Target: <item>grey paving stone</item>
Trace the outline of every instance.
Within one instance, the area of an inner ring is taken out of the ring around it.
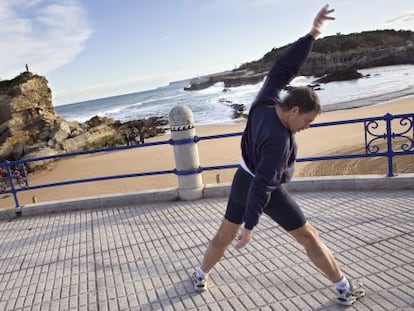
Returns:
[[[264,215],[254,233],[254,239],[245,249],[238,251],[231,247],[211,273],[210,291],[201,294],[195,293],[189,279],[194,267],[198,265],[209,241],[216,231],[224,213],[227,198],[213,198],[189,202],[170,202],[140,203],[132,206],[84,210],[17,218],[12,221],[0,221],[0,310],[250,310],[343,310],[336,305],[333,287],[309,261],[303,248]],[[354,281],[361,281],[366,287],[369,295],[348,310],[411,310],[414,305],[414,197],[413,191],[346,191],[298,192],[292,193],[309,219],[338,260],[344,273]]]

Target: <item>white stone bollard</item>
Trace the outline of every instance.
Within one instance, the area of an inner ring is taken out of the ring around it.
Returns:
[[[193,140],[195,136],[195,132],[193,116],[191,109],[184,105],[179,105],[170,110],[169,118],[171,129],[171,138],[173,142],[174,156],[175,157],[176,169],[178,172],[197,171],[200,167],[198,149],[196,144]],[[202,198],[203,185],[201,172],[185,175],[177,174],[179,186],[179,197],[183,200],[193,200]],[[176,144],[176,142],[185,142],[181,144]]]

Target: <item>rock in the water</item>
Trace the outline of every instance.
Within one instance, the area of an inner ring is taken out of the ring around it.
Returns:
[[[350,67],[348,68],[342,69],[334,71],[314,81],[314,83],[328,83],[334,81],[343,81],[357,79],[361,78],[363,75],[357,71],[355,67]]]

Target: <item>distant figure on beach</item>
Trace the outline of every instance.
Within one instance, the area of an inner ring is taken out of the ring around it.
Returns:
[[[126,133],[123,134],[124,138],[125,142],[126,142],[127,146],[130,146],[130,142],[129,135]]]
[[[25,186],[25,178],[24,178],[20,167],[17,166],[12,169],[12,173],[15,183],[20,186],[20,187]]]
[[[140,140],[140,143],[143,144],[144,144],[145,140],[145,134],[142,132],[141,131],[139,136]]]
[[[7,172],[6,168],[2,167],[0,169],[0,191],[3,191],[7,189],[8,185]]]
[[[136,141],[135,136],[136,135],[132,132],[128,134],[128,145],[134,145]]]
[[[192,281],[196,291],[207,290],[208,274],[224,254],[230,244],[238,234],[236,249],[240,249],[250,242],[253,236],[253,230],[258,223],[262,212],[266,214],[304,247],[309,258],[335,286],[337,293],[337,303],[344,305],[351,305],[366,294],[361,285],[354,287],[340,269],[336,260],[331,252],[320,238],[316,230],[306,218],[302,210],[285,188],[283,184],[292,179],[297,150],[294,134],[307,128],[321,111],[319,98],[313,89],[306,86],[289,88],[287,96],[280,100],[280,92],[297,74],[310,52],[314,41],[321,32],[324,21],[336,19],[330,15],[333,11],[326,5],[316,15],[310,32],[292,44],[287,51],[276,60],[251,107],[241,144],[242,161],[234,176],[224,218],[217,232],[209,244],[200,265],[195,270],[192,276]]]
[[[29,72],[29,69],[28,64],[25,64],[26,72]]]

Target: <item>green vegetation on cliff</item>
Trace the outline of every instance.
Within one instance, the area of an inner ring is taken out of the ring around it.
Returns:
[[[407,30],[377,30],[375,31],[369,31],[358,33],[353,33],[346,35],[338,33],[337,35],[324,37],[315,41],[312,50],[313,55],[318,54],[318,57],[334,56],[335,58],[351,62],[356,59],[360,59],[362,55],[369,57],[371,56],[376,57],[382,52],[391,54],[392,49],[401,48],[414,49],[414,32]],[[264,55],[262,59],[255,61],[245,63],[235,70],[251,70],[255,72],[264,72],[269,70],[275,59],[285,51],[291,45],[287,45],[282,47],[273,49]]]

